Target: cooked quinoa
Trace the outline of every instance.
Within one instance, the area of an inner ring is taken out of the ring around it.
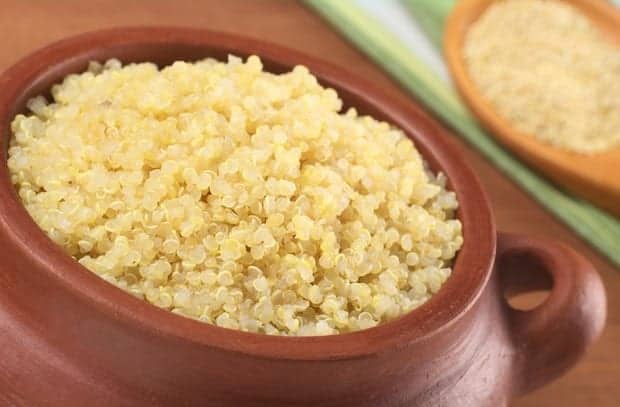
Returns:
[[[445,176],[432,174],[411,141],[400,130],[350,109],[341,115],[342,102],[334,90],[322,87],[304,66],[280,75],[263,72],[260,59],[254,55],[245,61],[231,56],[226,64],[209,58],[195,63],[177,62],[161,70],[151,63],[123,65],[117,60],[91,64],[87,73],[70,75],[52,89],[52,103],[39,96],[29,102],[30,115],[19,115],[13,120],[8,164],[14,184],[28,212],[49,237],[93,273],[137,297],[172,312],[223,327],[269,334],[296,335],[327,335],[369,328],[420,306],[438,291],[450,274],[452,261],[463,242],[461,223],[455,218],[456,196],[445,188]]]
[[[611,43],[589,19],[574,7],[562,1],[548,0],[504,0],[493,3],[472,26],[466,36],[464,48],[465,61],[472,79],[495,108],[520,131],[536,137],[545,142],[567,150],[588,154],[601,152],[620,145],[620,46]]]

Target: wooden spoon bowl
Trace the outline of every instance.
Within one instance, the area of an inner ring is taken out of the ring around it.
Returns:
[[[547,144],[530,135],[516,130],[508,120],[500,116],[490,102],[486,100],[468,73],[463,54],[463,43],[468,29],[494,0],[460,0],[447,21],[444,42],[444,50],[446,59],[458,90],[476,116],[494,137],[530,165],[543,172],[553,181],[573,193],[589,200],[616,215],[620,215],[620,177],[616,176],[620,168],[620,146],[598,154],[586,155],[566,151]],[[620,13],[615,7],[603,0],[563,0],[577,8],[594,22],[612,42],[620,44]]]

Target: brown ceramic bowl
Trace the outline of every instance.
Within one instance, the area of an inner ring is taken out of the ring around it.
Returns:
[[[552,380],[576,362],[601,331],[605,320],[605,294],[600,280],[592,266],[572,250],[557,243],[502,234],[498,236],[486,196],[467,163],[448,140],[448,136],[410,100],[388,98],[375,86],[314,58],[259,41],[219,33],[181,28],[132,28],[93,32],[58,42],[28,56],[0,76],[0,362],[0,405],[100,406],[207,405],[343,405],[502,406],[512,397]],[[382,326],[355,333],[323,337],[275,337],[224,329],[183,318],[140,301],[101,280],[65,254],[31,220],[12,187],[6,165],[9,125],[15,114],[23,110],[28,98],[46,91],[68,73],[84,71],[89,60],[116,57],[124,62],[149,61],[164,65],[179,59],[194,60],[206,57],[225,58],[228,53],[244,56],[261,55],[268,71],[281,72],[301,63],[309,67],[323,83],[336,89],[347,104],[399,126],[411,137],[434,170],[446,173],[460,203],[458,215],[464,226],[464,246],[458,255],[452,275],[438,294],[418,309]],[[514,311],[505,302],[504,293],[540,287],[551,288],[548,299],[531,311]]]

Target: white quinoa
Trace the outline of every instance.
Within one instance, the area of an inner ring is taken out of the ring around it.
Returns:
[[[28,212],[49,237],[91,271],[124,290],[159,307],[218,326],[268,334],[297,335],[335,334],[369,328],[420,306],[438,291],[451,272],[451,263],[463,242],[461,224],[455,217],[456,195],[445,188],[445,176],[432,174],[410,140],[400,130],[350,110],[340,115],[342,103],[334,90],[321,87],[305,67],[297,66],[292,72],[279,75],[263,72],[260,59],[254,55],[245,61],[231,56],[226,64],[209,58],[195,63],[177,62],[161,70],[151,63],[122,65],[116,60],[91,64],[88,72],[69,76],[52,88],[53,103],[39,96],[29,101],[30,115],[18,115],[13,122],[8,164],[14,184]]]
[[[557,147],[580,153],[591,154],[604,151],[620,145],[620,47],[611,43],[589,19],[574,7],[562,1],[548,0],[504,0],[493,3],[472,26],[466,36],[464,48],[465,61],[472,79],[501,115],[508,120],[519,130]]]

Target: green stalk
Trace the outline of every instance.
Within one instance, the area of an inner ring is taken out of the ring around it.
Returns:
[[[540,177],[502,148],[478,126],[475,120],[461,102],[452,88],[447,85],[404,45],[378,22],[363,12],[354,2],[331,0],[305,0],[312,7],[407,89],[470,144],[477,149],[498,168],[517,183],[552,213],[616,264],[620,266],[620,220],[600,210],[589,203],[562,192]],[[438,38],[443,27],[443,23],[453,0],[405,0],[416,15],[425,16],[427,30]]]
[[[456,0],[402,0],[422,28],[437,47],[440,48],[442,43],[443,30],[447,16],[454,5]]]

